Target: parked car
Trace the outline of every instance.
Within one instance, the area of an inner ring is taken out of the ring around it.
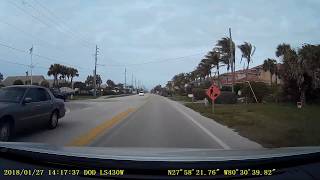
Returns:
[[[66,100],[68,96],[68,94],[64,92],[62,92],[58,89],[54,88],[51,88],[50,90],[54,96],[54,97],[64,100],[62,101],[66,101]]]
[[[139,94],[139,96],[144,96],[144,92],[142,91],[140,91]]]
[[[64,102],[60,99],[55,98],[49,89],[43,87],[31,85],[18,85],[16,86],[10,86],[0,89],[0,141],[8,141],[12,137],[14,133],[18,132],[23,129],[27,128],[29,129],[38,125],[46,125],[49,129],[53,129],[57,127],[58,123],[58,119],[63,117],[65,114],[65,106]]]

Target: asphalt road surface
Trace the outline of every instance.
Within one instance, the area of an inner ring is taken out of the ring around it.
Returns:
[[[66,103],[67,111],[66,116],[59,121],[59,125],[55,130],[38,129],[34,131],[20,134],[13,140],[19,142],[38,142],[58,145],[77,146],[119,147],[130,147],[195,148],[234,149],[262,148],[260,145],[247,139],[239,135],[231,129],[217,123],[213,120],[205,117],[179,103],[157,95],[147,94],[143,96],[136,95],[130,96],[107,99],[102,98],[91,100],[72,101]]]

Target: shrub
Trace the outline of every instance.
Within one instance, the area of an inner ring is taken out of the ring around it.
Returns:
[[[47,80],[43,80],[40,84],[40,86],[42,86],[48,88],[50,87],[48,86],[50,86],[48,81]]]
[[[195,99],[198,100],[203,100],[206,96],[205,89],[199,88],[194,88],[192,91],[193,94]]]
[[[18,79],[14,81],[13,84],[14,85],[24,85],[23,81],[19,79]]]
[[[237,101],[237,96],[236,94],[229,91],[222,91],[220,95],[215,101],[215,103],[220,104],[235,104]]]
[[[266,83],[260,82],[250,82],[250,83],[258,101],[258,102],[262,102],[266,96],[268,96],[270,93],[270,88]],[[243,85],[245,86],[241,89],[242,93],[242,97],[243,96],[247,97],[249,102],[255,102],[255,100],[252,92],[250,87],[248,83],[246,84],[248,85]]]
[[[213,84],[208,80],[204,80],[206,81],[201,82],[199,88],[206,89],[207,89]]]
[[[82,82],[75,82],[73,86],[75,87],[73,88],[77,88],[81,90],[87,89],[86,88],[86,84]]]
[[[230,86],[223,86],[221,89],[221,91],[227,91],[231,92],[232,91],[232,87]],[[237,92],[236,90],[235,92]]]

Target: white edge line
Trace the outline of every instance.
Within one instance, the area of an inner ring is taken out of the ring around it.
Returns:
[[[226,144],[219,138],[213,134],[207,129],[204,127],[198,122],[194,119],[188,114],[175,105],[174,106],[176,109],[190,120],[202,130],[215,141],[221,146],[223,147],[223,149],[229,150],[232,148]]]

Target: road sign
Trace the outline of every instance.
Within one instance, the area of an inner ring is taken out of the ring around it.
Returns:
[[[209,98],[213,101],[221,94],[221,92],[218,86],[214,85],[213,85],[207,90],[207,94]]]
[[[218,86],[217,86],[213,84],[214,85],[211,85],[209,89],[208,89],[206,93],[208,96],[212,101],[212,112],[213,114],[215,110],[213,109],[215,109],[214,106],[214,102],[217,97],[221,94],[221,92]]]

